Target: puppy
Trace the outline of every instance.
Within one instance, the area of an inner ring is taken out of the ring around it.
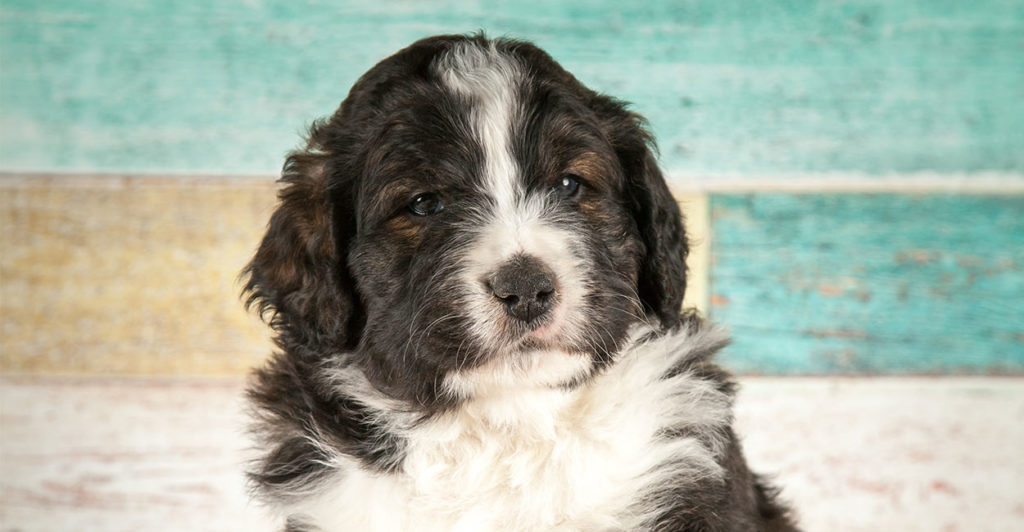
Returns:
[[[249,474],[256,494],[285,517],[287,531],[685,530],[689,531],[794,530],[790,518],[769,487],[749,471],[731,426],[734,383],[710,358],[727,343],[726,335],[691,312],[680,312],[686,281],[687,241],[680,213],[656,164],[643,120],[619,101],[587,89],[543,51],[528,43],[473,35],[427,37],[384,60],[360,78],[333,117],[313,124],[306,149],[292,153],[284,166],[279,204],[255,257],[245,271],[248,300],[273,327],[279,352],[254,377],[249,390],[262,455]]]

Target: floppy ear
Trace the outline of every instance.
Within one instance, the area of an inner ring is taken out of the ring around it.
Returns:
[[[345,248],[354,225],[346,220],[334,222],[331,198],[346,197],[328,189],[328,180],[331,170],[327,156],[312,150],[291,153],[287,159],[279,182],[284,185],[278,195],[279,203],[269,222],[267,231],[254,257],[242,273],[245,280],[246,308],[256,307],[260,315],[278,334],[277,343],[284,345],[296,343],[309,347],[351,347],[356,340],[351,318],[358,304],[352,280],[345,265]],[[345,209],[347,218],[353,209]]]
[[[638,292],[645,305],[651,308],[666,326],[674,325],[678,321],[685,292],[687,279],[686,259],[689,250],[681,213],[675,200],[668,188],[652,153],[645,147],[644,154],[626,168],[633,191],[632,198],[634,217],[647,249],[640,271],[638,282]]]
[[[622,103],[600,95],[593,107],[603,119],[605,133],[614,146],[625,174],[627,203],[645,246],[645,252],[641,260],[638,281],[638,294],[646,310],[659,318],[664,326],[671,326],[678,322],[687,279],[686,258],[688,254],[688,244],[681,213],[658,167],[653,151],[654,141],[645,129],[645,120],[639,115],[625,110]]]

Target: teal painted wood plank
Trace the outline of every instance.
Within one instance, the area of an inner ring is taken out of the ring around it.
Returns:
[[[637,110],[651,117],[668,171],[680,176],[738,173],[749,175],[836,172],[879,174],[924,171],[951,173],[990,171],[1020,173],[1024,167],[1024,6],[1019,0],[884,0],[755,2],[736,0],[621,2],[617,0],[498,3],[465,1],[325,2],[310,0],[139,2],[131,0],[5,0],[0,6],[0,170],[276,173],[285,152],[297,144],[301,131],[313,118],[331,113],[357,76],[381,58],[426,34],[480,30],[535,40],[592,87],[635,102]]]
[[[710,202],[712,224],[711,317],[732,327],[736,341],[724,359],[737,371],[756,373],[860,373],[864,372],[955,373],[1024,373],[1024,196],[880,195],[714,195]]]

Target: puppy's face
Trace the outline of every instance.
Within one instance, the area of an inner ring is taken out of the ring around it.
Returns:
[[[446,36],[422,41],[383,62],[363,76],[332,120],[314,128],[309,150],[293,155],[286,169],[282,204],[249,271],[254,300],[277,313],[275,321],[285,348],[349,351],[375,383],[392,394],[424,404],[445,403],[509,388],[574,385],[611,360],[631,324],[643,321],[671,323],[685,287],[685,240],[677,211],[646,146],[637,118],[616,102],[585,89],[542,52],[527,44]]]

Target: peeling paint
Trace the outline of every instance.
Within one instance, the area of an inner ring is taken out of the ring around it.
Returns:
[[[943,174],[965,173],[968,185],[980,171],[1019,174],[1024,166],[1021,42],[1024,20],[1017,0],[929,0],[789,3],[736,0],[658,1],[625,4],[616,0],[479,4],[461,1],[379,3],[363,0],[341,4],[291,0],[194,2],[6,0],[0,11],[0,165],[7,171],[239,173],[273,175],[312,119],[330,114],[359,75],[382,58],[425,35],[477,31],[535,40],[592,88],[635,102],[635,109],[648,117],[662,146],[664,167],[680,182],[717,186],[720,176],[734,173],[750,183],[780,175],[858,172],[900,182],[919,172],[937,172],[939,182],[952,180]]]
[[[712,195],[712,317],[730,326],[736,339],[726,358],[736,370],[755,373],[1007,373],[1024,373],[1024,306],[1024,196],[887,195],[875,194],[764,194]]]

